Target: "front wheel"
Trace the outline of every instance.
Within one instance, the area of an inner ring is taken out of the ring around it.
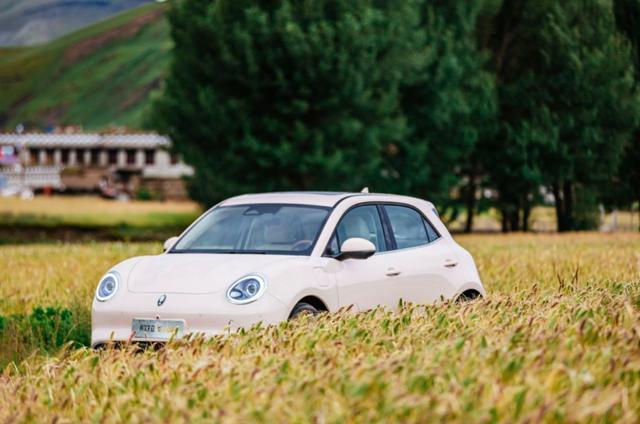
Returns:
[[[466,291],[459,295],[456,299],[456,303],[462,303],[474,301],[474,300],[482,298],[482,296],[478,291],[471,289]]]
[[[299,302],[293,309],[289,317],[290,320],[297,318],[304,314],[316,315],[320,312],[315,307],[310,304],[303,302]]]

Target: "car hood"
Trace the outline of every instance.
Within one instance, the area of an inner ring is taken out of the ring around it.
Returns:
[[[199,294],[220,292],[226,290],[233,282],[246,275],[257,272],[263,267],[285,260],[288,256],[274,255],[246,254],[165,254],[157,256],[143,257],[132,267],[127,280],[128,291],[138,293],[182,293]]]

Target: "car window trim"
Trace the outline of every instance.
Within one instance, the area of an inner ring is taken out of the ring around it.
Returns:
[[[440,234],[437,230],[426,217],[423,216],[423,225],[427,234],[427,238],[429,239],[429,243],[435,242],[436,241],[441,238]],[[429,233],[429,228],[426,227],[429,226],[433,231],[436,235],[436,237],[432,240],[430,240]]]
[[[380,204],[384,210],[386,219],[388,219],[388,225],[391,232],[391,236],[393,239],[393,243],[396,248],[392,251],[399,251],[416,248],[428,246],[436,242],[442,238],[441,234],[438,231],[431,223],[431,221],[423,214],[421,210],[411,205],[406,204],[397,202],[382,202]],[[408,247],[404,248],[397,248],[397,243],[395,239],[395,235],[393,232],[393,228],[390,221],[386,210],[383,206],[389,206],[394,206],[405,207],[413,210],[419,214],[423,220],[423,225],[427,239],[427,243],[415,246]],[[429,238],[429,233],[425,225],[425,220],[432,227],[437,236],[432,242]]]
[[[385,240],[387,244],[388,249],[385,251],[393,251],[398,250],[397,243],[391,227],[389,218],[383,204],[376,204],[380,217],[381,215],[382,224]]]
[[[391,240],[391,245],[394,248],[390,248],[389,241],[385,233],[385,241],[387,244],[387,250],[383,252],[376,252],[376,254],[382,254],[410,249],[425,247],[437,242],[443,238],[441,234],[424,213],[415,206],[405,203],[389,201],[377,201],[373,200],[359,203],[351,206],[344,211],[331,233],[329,239],[322,252],[321,257],[333,258],[335,256],[326,254],[330,246],[332,240],[335,236],[338,243],[338,249],[340,249],[339,239],[337,237],[337,229],[346,214],[353,209],[360,206],[373,205],[377,207],[380,218],[382,222],[383,232],[387,231]],[[405,207],[409,208],[417,212],[431,227],[437,236],[433,241],[429,240],[427,228],[425,227],[428,242],[426,244],[399,249],[393,233],[390,221],[384,207],[387,205]],[[359,196],[358,193],[341,199],[332,207],[332,213],[336,209],[339,203],[346,199]],[[324,232],[324,224],[321,231]]]
[[[321,257],[334,258],[336,255],[328,255],[327,252],[333,238],[335,235],[338,245],[338,249],[340,249],[340,241],[337,235],[337,230],[340,224],[346,215],[352,210],[358,207],[365,206],[375,206],[380,220],[383,231],[383,235],[385,239],[386,250],[381,252],[376,251],[375,254],[380,254],[392,251],[387,244],[387,239],[386,239],[384,218],[381,214],[379,207],[380,202],[372,201],[365,202],[359,203],[351,206],[343,212],[338,221],[334,227],[330,237],[322,253]]]

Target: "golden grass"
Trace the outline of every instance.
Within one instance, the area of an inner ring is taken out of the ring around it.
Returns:
[[[162,251],[161,243],[90,243],[88,244],[51,244],[29,245],[0,245],[0,310],[0,315],[15,313],[25,314],[37,306],[63,306],[80,305],[89,309],[97,281],[113,265],[129,257],[148,254],[156,254]]]
[[[131,225],[150,225],[157,224],[159,219],[166,215],[175,219],[188,222],[194,219],[201,213],[201,209],[196,203],[188,201],[183,202],[135,201],[124,202],[104,199],[93,196],[54,196],[48,197],[38,196],[31,200],[24,200],[17,198],[0,198],[0,218],[9,221],[58,225],[115,225],[123,223]]]
[[[32,357],[22,364],[8,366],[0,377],[0,422],[29,421],[87,422],[91,421],[236,422],[425,422],[434,420],[495,422],[555,422],[614,421],[636,423],[640,417],[640,235],[636,234],[468,236],[459,239],[475,255],[489,294],[487,299],[461,305],[449,304],[429,307],[405,306],[398,312],[379,310],[357,314],[330,314],[206,341],[178,341],[157,352],[69,350],[54,357]],[[33,297],[26,303],[14,297],[4,303],[2,309],[21,310],[40,302],[64,304],[91,295],[97,278],[115,259],[144,251],[157,251],[157,245],[102,244],[85,246],[0,248],[0,269],[16,258],[34,269],[1,282],[2,298],[6,297],[5,285],[28,286]],[[76,269],[72,276],[55,269],[58,262],[67,270]],[[57,290],[61,284],[68,284],[68,291]],[[31,250],[35,259],[27,260]]]
[[[603,231],[637,231],[640,226],[640,217],[636,206],[634,211],[618,211],[616,214],[610,213],[605,214],[600,224]],[[530,229],[537,232],[552,232],[556,231],[556,219],[554,207],[544,206],[538,206],[532,210],[529,222]],[[492,208],[474,218],[474,231],[489,232],[497,232],[501,231],[501,219],[498,211]],[[456,231],[463,231],[467,214],[463,212],[454,222],[449,223],[449,228]]]

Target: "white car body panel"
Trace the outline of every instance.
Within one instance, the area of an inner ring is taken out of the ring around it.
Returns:
[[[455,282],[454,269],[445,267],[445,262],[455,255],[444,239],[441,238],[429,245],[389,252],[389,256],[393,257],[392,261],[395,271],[401,273],[391,279],[396,281],[397,297],[412,303],[425,304],[433,303],[440,300],[441,296],[445,298],[450,298],[455,295]]]
[[[286,320],[295,306],[301,299],[311,296],[329,311],[351,306],[356,310],[366,310],[377,306],[396,307],[401,299],[412,303],[429,304],[445,299],[452,299],[469,290],[486,295],[474,262],[470,254],[456,243],[438,217],[432,204],[426,201],[406,196],[360,193],[269,193],[239,196],[220,203],[211,210],[222,206],[271,204],[310,205],[331,208],[309,255],[266,254],[176,253],[170,251],[180,238],[168,241],[165,253],[128,259],[110,269],[121,275],[120,287],[111,299],[102,302],[94,299],[92,310],[92,346],[100,345],[110,341],[140,340],[132,332],[132,319],[183,320],[186,333],[220,334],[259,323],[273,324]],[[409,248],[379,252],[366,259],[335,259],[324,254],[336,227],[344,215],[352,208],[364,204],[392,204],[410,207],[420,212],[440,234],[440,238],[427,244]],[[260,298],[248,304],[232,304],[227,297],[227,289],[237,280],[248,275],[258,275],[266,281],[266,290]],[[190,226],[183,235],[206,216],[207,212]],[[160,305],[158,301],[161,295],[167,299]]]

